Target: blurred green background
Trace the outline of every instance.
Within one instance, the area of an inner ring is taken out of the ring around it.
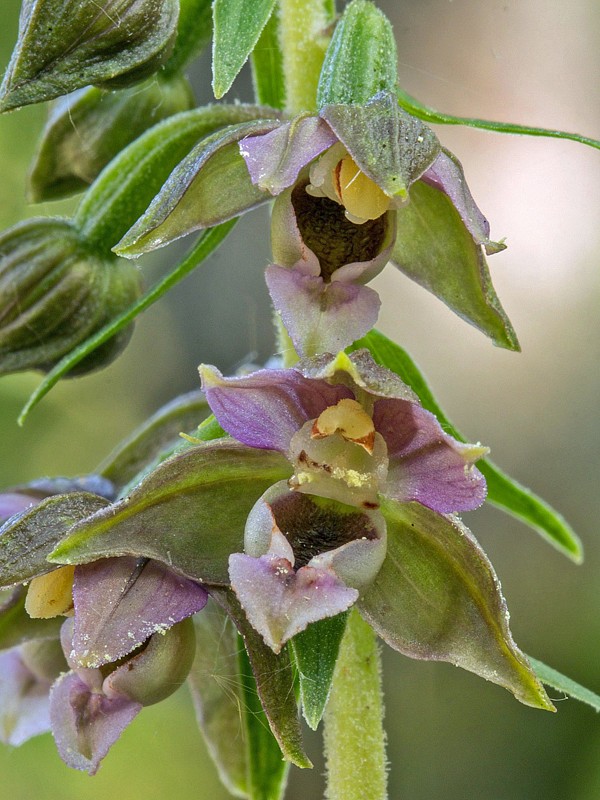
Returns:
[[[497,568],[510,609],[513,634],[523,649],[600,692],[600,543],[600,428],[597,409],[600,390],[599,152],[570,142],[502,136],[460,128],[439,128],[438,134],[463,162],[473,194],[492,224],[493,238],[507,237],[508,250],[490,260],[495,285],[521,339],[522,355],[500,351],[390,266],[375,282],[384,297],[380,328],[409,348],[424,369],[446,410],[467,436],[491,446],[494,459],[512,475],[544,496],[566,515],[583,539],[587,559],[582,567],[573,566],[528,529],[490,507],[465,516]],[[114,365],[97,375],[59,384],[33,413],[22,430],[16,424],[17,413],[40,377],[28,373],[0,381],[1,486],[47,475],[89,472],[130,429],[174,394],[197,386],[196,364],[207,360],[229,371],[245,359],[266,359],[273,346],[262,268],[268,261],[267,214],[256,212],[245,219],[219,252],[140,321],[130,347]],[[506,692],[448,665],[414,662],[387,650],[384,655],[391,800],[594,800],[600,797],[600,723],[593,710],[556,695],[558,715],[523,708]],[[572,130],[600,138],[598,94],[600,10],[597,0],[485,0],[389,0],[380,3],[396,25],[402,87],[426,103],[448,112]],[[113,795],[132,799],[220,800],[226,797],[206,754],[185,689],[157,707],[146,709],[119,741],[94,779],[69,771],[59,760],[49,736],[34,740],[17,750],[0,749],[0,800],[95,800]],[[70,214],[73,202],[32,208],[24,199],[25,176],[46,111],[31,107],[0,118],[0,229],[38,213]],[[309,741],[318,767],[311,773],[291,772],[289,800],[323,797],[318,736]],[[0,33],[0,67],[6,64],[17,32],[18,0],[3,0]],[[177,255],[170,248],[142,265],[148,281],[155,279]],[[199,100],[206,100],[208,62],[204,58],[194,68]],[[249,99],[247,80],[236,83],[230,97]]]

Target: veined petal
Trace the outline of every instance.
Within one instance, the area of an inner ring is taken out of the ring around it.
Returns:
[[[502,243],[492,242],[489,238],[490,227],[488,221],[477,207],[466,182],[462,166],[458,159],[446,150],[441,150],[434,161],[421,177],[424,182],[442,191],[448,196],[459,213],[467,229],[477,244],[483,244],[488,255],[501,251],[507,247]]]
[[[220,425],[237,440],[251,447],[286,452],[293,435],[307,421],[315,418],[327,407],[335,404],[342,398],[352,396],[350,390],[340,386],[331,386],[324,380],[309,380],[294,370],[261,370],[244,377],[224,378],[219,371],[206,365],[201,365],[200,372],[207,399]]]
[[[337,143],[337,137],[325,121],[317,117],[306,116],[297,118],[280,126],[269,132],[262,135],[245,137],[240,143],[240,152],[246,163],[253,183],[262,189],[276,196],[295,182],[302,168],[327,149]]]
[[[52,730],[60,756],[67,765],[73,768],[86,771],[91,775],[95,774],[102,760],[127,726],[142,709],[142,705],[120,696],[110,699],[100,692],[92,691],[81,676],[87,677],[87,673],[93,673],[91,677],[98,676],[101,683],[101,676],[98,670],[80,670],[79,674],[75,672],[66,673],[54,684],[50,697],[50,715]]]
[[[118,660],[139,646],[155,633],[163,633],[176,623],[202,609],[208,598],[206,591],[196,583],[180,576],[157,561],[130,557],[102,559],[76,568],[73,592],[75,607],[75,618],[73,642],[70,660],[73,666],[96,667]]]
[[[229,561],[231,583],[252,627],[260,633],[266,643],[275,653],[279,653],[284,643],[307,627],[309,623],[338,614],[350,607],[358,597],[358,592],[354,589],[346,587],[331,569],[316,568],[311,566],[302,567],[296,572],[288,560],[273,553],[256,558],[242,554],[232,554]]]
[[[383,437],[388,447],[389,465],[387,483],[382,493],[401,502],[417,501],[432,510],[442,513],[471,510],[481,505],[486,497],[486,484],[482,475],[473,465],[474,461],[488,453],[488,448],[478,445],[471,445],[460,443],[444,432],[434,416],[417,404],[398,399],[380,399],[375,402],[373,418],[376,429]]]
[[[377,292],[365,286],[337,281],[327,283],[320,277],[306,275],[297,270],[271,265],[266,270],[265,277],[275,309],[279,312],[296,350],[303,356],[324,352],[336,352],[346,347],[362,336],[376,324],[381,303]]]

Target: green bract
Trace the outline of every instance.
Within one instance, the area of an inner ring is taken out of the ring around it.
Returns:
[[[55,98],[90,84],[128,85],[139,81],[155,72],[169,56],[175,40],[179,7],[177,0],[105,0],[100,4],[94,0],[26,0],[22,6],[18,40],[0,90],[0,112]]]

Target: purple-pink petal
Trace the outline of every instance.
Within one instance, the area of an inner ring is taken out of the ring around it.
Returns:
[[[462,166],[458,160],[446,151],[442,150],[433,163],[423,174],[421,178],[424,182],[443,192],[448,196],[459,213],[467,229],[477,244],[484,245],[488,255],[506,249],[504,244],[493,242],[489,239],[490,228],[489,223],[477,206],[466,183]]]
[[[287,452],[292,437],[306,421],[318,417],[323,410],[344,398],[352,397],[350,390],[342,386],[331,386],[324,380],[310,380],[295,370],[271,369],[260,370],[247,376],[224,379],[215,369],[204,366],[200,368],[207,400],[220,425],[232,436],[242,443],[255,448]]]
[[[33,737],[50,731],[49,703],[48,697],[51,683],[36,677],[22,660],[20,647],[0,653],[0,741],[17,747]]]
[[[471,463],[483,453],[483,448],[462,444],[444,432],[434,415],[413,402],[397,399],[379,399],[375,404],[373,418],[376,430],[382,435],[388,447],[389,465],[387,483],[383,494],[401,502],[416,501],[429,508],[440,513],[449,513],[474,509],[481,505],[486,495],[486,484],[482,475]]]
[[[75,672],[66,673],[54,684],[50,697],[50,715],[52,730],[60,756],[67,765],[73,768],[95,774],[102,760],[127,726],[141,710],[142,706],[124,697],[107,698],[104,694],[90,689],[87,682],[83,679],[87,673],[97,673],[97,670],[81,670],[79,674]]]
[[[231,584],[253,628],[259,632],[268,646],[277,654],[288,640],[303,630],[311,623],[337,614],[348,609],[358,598],[358,591],[344,585],[331,570],[305,566],[296,572],[288,560],[275,554],[269,554],[256,558],[241,554],[231,554],[229,561],[229,568]]]
[[[326,352],[337,353],[368,332],[376,323],[381,303],[377,292],[363,285],[334,281],[327,283],[320,277],[308,276],[294,269],[272,265],[267,268],[265,275],[269,292],[275,308],[279,313],[297,352],[303,356]]]
[[[207,593],[199,584],[180,576],[157,561],[132,557],[120,557],[101,560],[76,568],[73,589],[75,616],[72,650],[69,659],[72,666],[95,667],[118,660],[139,646],[154,633],[165,631],[181,620],[201,610],[207,602]]]
[[[280,126],[265,134],[246,137],[240,141],[240,152],[246,163],[253,183],[275,195],[295,183],[302,168],[331,146],[337,142],[337,138],[327,123],[319,118],[310,116],[297,118]]]

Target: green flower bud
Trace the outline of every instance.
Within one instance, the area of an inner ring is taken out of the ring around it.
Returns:
[[[156,78],[146,81],[143,85],[113,92],[89,86],[56,101],[51,110],[30,175],[29,193],[33,203],[56,199],[82,190],[92,183],[109,161],[151,126],[179,112],[192,108],[194,103],[191,87],[184,76],[175,76],[173,80],[166,81]]]
[[[31,369],[48,370],[64,356],[126,308],[139,296],[140,289],[137,271],[128,261],[110,256],[101,256],[90,248],[69,221],[58,219],[31,219],[6,231],[0,237],[0,375]],[[131,326],[118,334],[79,363],[74,374],[82,374],[105,365],[114,359],[129,340]]]
[[[0,91],[0,112],[55,98],[90,84],[118,86],[130,85],[151,75],[169,58],[176,37],[179,6],[177,0],[105,0],[101,4],[94,0],[27,0],[22,6],[18,39]]]

